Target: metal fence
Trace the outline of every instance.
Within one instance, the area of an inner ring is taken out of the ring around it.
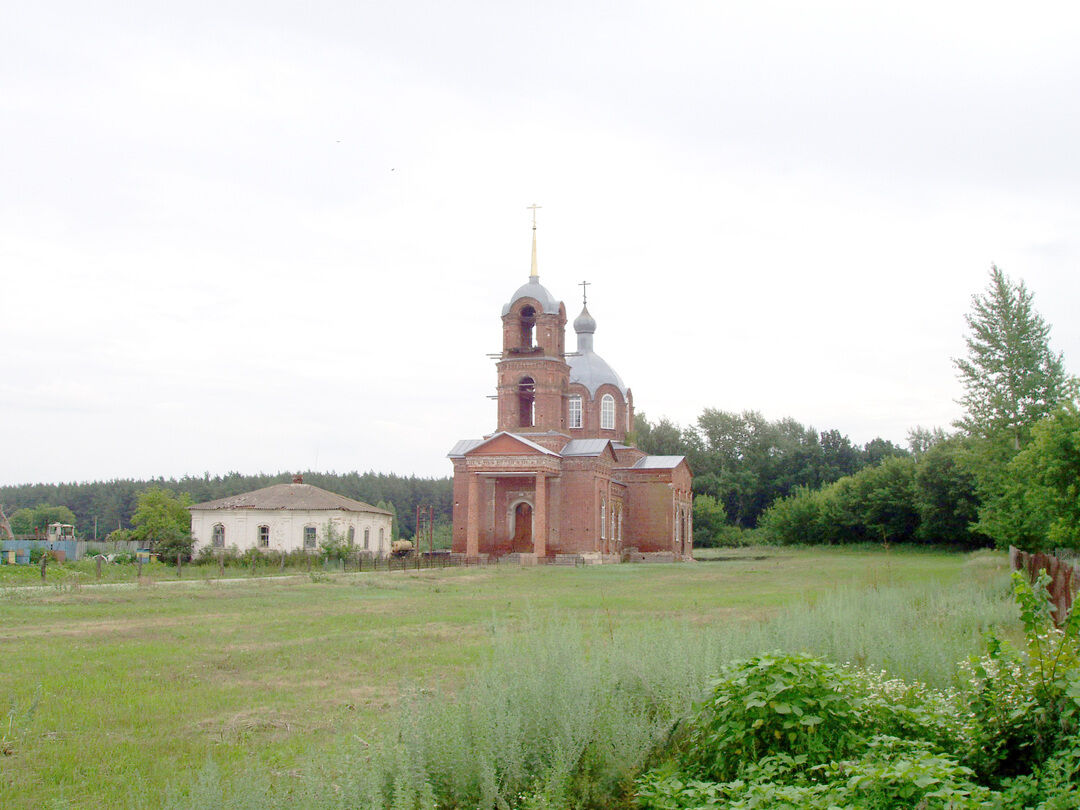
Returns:
[[[140,544],[132,541],[116,542],[72,540],[68,541],[54,541],[26,539],[0,541],[0,550],[5,551],[28,552],[35,549],[41,549],[57,552],[63,552],[65,559],[75,561],[98,554],[108,554],[125,552],[133,554],[141,548]]]

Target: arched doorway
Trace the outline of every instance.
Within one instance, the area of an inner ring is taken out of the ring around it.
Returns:
[[[533,509],[529,503],[524,501],[517,504],[514,508],[512,514],[511,539],[511,552],[529,553],[533,551],[532,530]]]

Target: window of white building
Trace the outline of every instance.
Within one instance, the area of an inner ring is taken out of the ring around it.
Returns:
[[[569,422],[569,428],[582,428],[582,396],[572,396],[569,400],[569,408],[568,412]]]
[[[212,533],[212,546],[216,548],[224,548],[225,529],[222,523],[218,523],[213,526]]]
[[[270,530],[269,525],[259,525],[257,532],[257,544],[259,548],[269,548]]]
[[[609,394],[605,394],[601,400],[601,429],[614,429],[615,421],[615,402],[613,396]]]
[[[305,550],[312,550],[316,548],[316,527],[312,526],[305,526],[303,532],[303,542]]]
[[[369,549],[370,537],[370,529],[365,528],[363,538],[363,547],[366,551]]]

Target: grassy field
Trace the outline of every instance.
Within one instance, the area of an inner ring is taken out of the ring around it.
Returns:
[[[511,633],[547,617],[583,620],[619,633],[645,632],[659,624],[686,624],[705,633],[737,627],[757,633],[828,601],[829,594],[933,585],[946,591],[976,582],[999,581],[1006,564],[1003,555],[894,550],[737,549],[695,564],[466,569],[263,579],[227,584],[212,581],[103,588],[66,585],[49,589],[8,588],[0,591],[0,697],[11,696],[2,730],[11,753],[0,757],[0,807],[157,805],[170,784],[182,785],[209,760],[224,774],[262,770],[275,779],[289,779],[314,763],[332,761],[342,739],[377,738],[394,718],[399,694],[413,686],[453,695],[490,653],[494,632]],[[873,661],[902,640],[885,637],[865,654]],[[31,717],[24,716],[36,693],[41,696]],[[927,615],[927,623],[949,621],[947,616]]]

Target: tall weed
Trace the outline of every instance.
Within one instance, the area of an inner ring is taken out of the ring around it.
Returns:
[[[805,653],[943,687],[954,684],[956,662],[979,652],[987,627],[1016,621],[1004,578],[983,585],[975,582],[943,589],[937,584],[840,590],[753,623],[745,620],[719,626],[608,621],[606,617],[583,623],[557,614],[538,617],[521,630],[493,629],[490,655],[455,696],[415,688],[403,696],[397,733],[381,745],[343,744],[337,759],[319,771],[272,788],[252,775],[219,786],[220,777],[204,772],[188,797],[175,793],[169,806],[180,808],[217,800],[221,806],[334,807],[422,810],[458,807],[489,809],[607,808],[626,807],[633,779],[670,735],[678,719],[687,716],[724,663],[777,650]]]

